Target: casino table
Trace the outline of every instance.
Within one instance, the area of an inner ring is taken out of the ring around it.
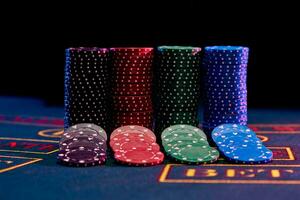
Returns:
[[[201,165],[182,165],[168,159],[161,165],[150,167],[135,167],[120,165],[110,158],[105,165],[101,166],[80,168],[81,167],[68,167],[56,164],[56,159],[58,147],[58,142],[62,133],[63,121],[63,108],[50,106],[41,100],[27,97],[0,97],[0,200],[11,199],[90,199],[229,199],[233,200],[238,199],[300,199],[300,110],[254,109],[249,109],[249,126],[254,130],[267,147],[273,151],[274,159],[270,164],[246,165],[229,163],[220,157],[217,163]]]

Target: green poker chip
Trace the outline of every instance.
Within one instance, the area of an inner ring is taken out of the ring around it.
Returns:
[[[198,109],[198,107],[183,107],[185,108],[177,107],[157,107],[155,108],[156,112],[196,112]]]
[[[172,119],[174,120],[170,119],[160,119],[160,123],[162,123],[166,125],[170,125],[183,124],[197,125],[199,123],[198,120],[199,119]]]
[[[161,112],[156,114],[157,117],[193,117],[198,116],[198,112],[196,111],[194,112]]]
[[[189,54],[193,55],[200,54],[201,50],[202,49],[198,47],[186,46],[160,46],[157,48],[157,52],[160,53],[164,54],[168,54],[168,53],[173,55],[176,54]]]
[[[172,149],[169,153],[170,156],[183,163],[193,164],[206,163],[211,163],[216,161],[219,157],[219,152],[215,149],[204,143],[184,143],[172,148]]]
[[[168,107],[172,107],[173,105],[183,107],[193,107],[198,106],[199,102],[198,98],[190,99],[191,100],[178,99],[174,98],[176,99],[167,100],[169,99],[160,98],[155,101],[158,107],[159,106],[164,107],[164,106]]]
[[[162,140],[165,136],[170,135],[172,135],[174,132],[179,133],[177,132],[187,133],[191,133],[195,134],[195,135],[200,137],[207,138],[205,133],[200,129],[197,127],[185,124],[176,124],[178,125],[171,126],[165,129],[163,132],[161,136]]]
[[[182,94],[178,93],[171,93],[163,92],[161,93],[156,93],[157,98],[159,98],[169,100],[175,100],[173,101],[182,100],[190,101],[197,100],[198,102],[199,96],[195,96],[191,94],[185,93]]]

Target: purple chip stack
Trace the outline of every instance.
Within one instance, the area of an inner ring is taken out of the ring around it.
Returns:
[[[237,46],[213,46],[209,47],[206,47],[204,53],[203,65],[204,77],[203,79],[204,83],[204,113],[202,126],[205,132],[209,135],[216,126],[227,123],[232,123],[236,124],[247,125],[247,67],[249,51],[249,48]]]
[[[66,129],[59,143],[58,162],[65,165],[72,166],[82,167],[100,165],[105,163],[107,157],[106,153],[107,147],[107,135],[104,129],[94,124],[82,123],[70,127]]]

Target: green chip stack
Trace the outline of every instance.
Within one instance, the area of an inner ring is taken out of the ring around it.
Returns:
[[[177,124],[187,124],[197,126],[198,124],[197,114],[200,94],[200,56],[201,48],[195,47],[165,46],[161,46],[157,48],[156,57],[156,65],[154,70],[155,80],[154,86],[155,88],[154,100],[155,108],[155,133],[159,136],[166,127]]]
[[[192,164],[211,163],[217,161],[219,157],[219,152],[215,149],[209,146],[206,135],[203,131],[196,127],[183,124],[179,124],[181,125],[176,125],[168,127],[162,132],[161,136],[162,144],[167,155],[171,157],[177,161],[183,163]]]

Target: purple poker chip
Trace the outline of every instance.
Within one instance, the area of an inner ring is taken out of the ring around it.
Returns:
[[[60,149],[73,149],[82,147],[91,148],[96,148],[100,149],[105,150],[107,149],[107,145],[105,140],[104,139],[94,138],[89,138],[80,136],[75,138],[74,138],[70,140],[67,140],[62,143],[61,142]]]
[[[66,128],[66,132],[71,132],[81,130],[83,131],[88,129],[96,131],[98,134],[102,135],[105,139],[106,141],[107,139],[107,135],[104,129],[99,126],[95,124],[89,123],[80,123],[75,125],[74,125],[70,127],[67,130]]]
[[[58,154],[58,162],[65,165],[72,166],[82,167],[100,165],[105,163],[106,159],[106,152],[102,150],[96,149],[92,149],[84,147],[80,147],[80,148],[64,150],[60,150]]]
[[[65,146],[67,141],[75,141],[80,139],[81,140],[95,141],[97,140],[102,141],[106,141],[105,138],[100,135],[94,131],[92,130],[76,130],[78,131],[66,132],[64,133],[59,143],[61,147],[62,146]]]

